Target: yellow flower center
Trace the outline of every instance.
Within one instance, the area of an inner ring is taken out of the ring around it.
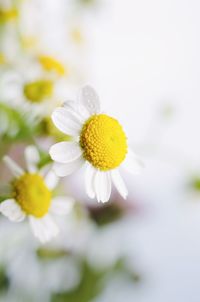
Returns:
[[[0,53],[0,65],[2,65],[6,63],[6,59],[3,53]]]
[[[118,167],[125,158],[127,151],[127,139],[122,127],[117,120],[104,114],[99,114],[91,117],[83,126],[80,138],[80,145],[83,150],[83,154],[86,160],[87,160],[95,167],[99,169],[104,171],[112,169]]]
[[[35,103],[39,103],[51,97],[53,93],[53,85],[52,81],[48,80],[45,80],[41,79],[43,80],[38,80],[33,82],[27,83],[24,86],[24,94],[25,96],[30,102]]]
[[[47,187],[43,179],[39,174],[35,174],[25,173],[20,178],[16,179],[13,183],[13,197],[21,207],[26,214],[28,215],[32,215],[39,218],[40,217],[44,216],[48,212],[51,202],[51,192]]]
[[[16,19],[18,15],[18,13],[16,9],[15,8],[7,9],[0,8],[0,23],[4,23],[12,21]]]
[[[55,72],[59,75],[64,76],[62,75],[66,74],[66,71],[64,67],[61,62],[60,62],[53,58],[49,56],[39,56],[39,58],[38,59],[44,70],[45,70],[49,72]]]

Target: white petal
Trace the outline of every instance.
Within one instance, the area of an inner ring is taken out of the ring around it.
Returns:
[[[94,198],[95,197],[94,182],[95,177],[96,173],[96,170],[91,164],[87,163],[87,165],[85,173],[85,181],[86,191],[87,195],[91,198]]]
[[[128,192],[125,184],[118,170],[116,169],[114,170],[112,170],[111,173],[112,180],[116,188],[120,194],[125,200],[128,194]]]
[[[100,112],[100,105],[99,98],[94,89],[88,85],[87,85],[83,87],[80,92],[79,102],[86,108],[90,115],[96,114]]]
[[[68,110],[72,111],[73,113],[78,119],[81,123],[82,125],[86,120],[87,119],[88,119],[90,115],[88,113],[83,106],[79,106],[81,105],[76,101],[68,101],[70,100],[63,102],[63,107],[67,109]]]
[[[110,197],[111,193],[111,179],[110,172],[105,172],[97,170],[94,183],[95,191],[98,202],[103,202],[103,203],[108,201]]]
[[[50,153],[51,158],[57,162],[64,163],[68,163],[73,161],[80,157],[82,153],[82,151],[78,143],[74,142],[61,142],[54,145],[50,148],[49,155]]]
[[[32,173],[37,171],[37,165],[40,159],[39,153],[36,147],[34,146],[28,146],[25,150],[25,156],[27,167],[29,172]]]
[[[21,208],[14,199],[10,199],[3,201],[0,205],[0,212],[10,220],[15,222],[19,222],[23,221],[26,215],[25,214]]]
[[[68,135],[74,136],[78,136],[80,133],[82,126],[82,125],[78,119],[72,111],[68,110],[64,107],[59,107],[54,110],[52,114],[52,119],[56,127],[62,132]]]
[[[53,199],[52,202],[50,209],[51,213],[58,215],[64,215],[68,214],[71,210],[74,204],[74,199],[69,197],[57,197]]]
[[[63,107],[64,107],[69,110],[69,109],[75,111],[73,112],[77,112],[77,102],[70,100],[68,100],[63,103]]]
[[[53,166],[53,168],[57,176],[62,177],[66,176],[71,174],[81,167],[84,163],[84,159],[81,157],[71,162],[65,164],[63,163],[59,163],[55,162]]]
[[[128,153],[122,165],[127,171],[133,174],[140,174],[144,166],[143,162],[142,161],[133,151],[129,149],[128,152]]]
[[[45,177],[45,182],[47,186],[50,189],[48,190],[53,190],[55,188],[58,183],[58,178],[54,171],[52,170],[50,170]]]
[[[18,177],[24,174],[24,173],[23,169],[16,164],[16,162],[14,162],[9,156],[5,156],[4,155],[3,160],[9,169],[10,169],[14,176]]]
[[[41,218],[36,218],[32,216],[29,217],[31,229],[32,229],[34,236],[38,238],[42,243],[46,243],[47,242],[57,235],[59,232],[59,230],[57,226],[51,217],[47,213],[47,215]]]

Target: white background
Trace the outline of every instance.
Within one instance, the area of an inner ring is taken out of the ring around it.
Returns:
[[[115,0],[104,2],[101,12],[93,22],[90,29],[93,33],[92,52],[92,74],[90,80],[97,88],[102,99],[103,107],[111,114],[119,118],[128,131],[131,142],[136,148],[143,143],[151,143],[152,136],[158,136],[160,143],[158,147],[150,152],[143,152],[146,159],[146,168],[143,174],[129,183],[135,194],[144,200],[140,201],[149,213],[135,220],[130,231],[132,237],[131,241],[135,251],[135,261],[140,264],[146,278],[143,286],[137,290],[133,290],[109,289],[112,293],[104,301],[184,302],[190,301],[195,302],[200,302],[200,195],[192,195],[183,188],[192,172],[199,172],[200,160],[200,144],[199,140],[200,120],[200,20],[199,16],[200,8],[200,2],[196,0],[156,0],[126,1]],[[174,111],[173,116],[163,131],[163,123],[157,121],[157,112],[166,104],[170,104]]]

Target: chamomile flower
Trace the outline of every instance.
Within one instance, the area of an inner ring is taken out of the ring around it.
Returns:
[[[34,146],[28,146],[25,151],[25,157],[27,165],[27,171],[24,170],[15,163],[12,159],[7,156],[4,157],[4,161],[14,174],[14,179],[11,186],[11,197],[0,204],[0,212],[14,222],[21,222],[27,217],[34,235],[43,243],[47,242],[58,234],[59,230],[52,216],[53,214],[60,215],[64,215],[69,213],[73,205],[73,201],[72,198],[66,197],[53,197],[52,194],[53,190],[57,184],[58,178],[52,170],[51,168],[47,173],[45,168],[41,169],[40,171],[36,168],[39,161],[39,154],[37,150]]]
[[[101,113],[99,99],[95,91],[89,85],[82,88],[78,101],[74,102],[71,101],[64,103],[63,107],[55,109],[52,115],[52,119],[58,129],[64,133],[70,135],[74,138],[71,142],[61,142],[56,144],[51,147],[49,152],[51,157],[55,162],[54,169],[57,175],[62,177],[70,174],[79,168],[85,163],[86,167],[85,179],[86,191],[90,198],[97,198],[98,202],[107,202],[111,194],[111,183],[113,182],[116,188],[123,198],[127,198],[128,192],[124,182],[120,174],[120,168],[124,167],[128,171],[136,174],[140,171],[142,164],[140,160],[129,148],[127,138],[123,129],[117,120],[103,113]]]
[[[44,71],[43,67],[37,62],[33,60],[29,60],[24,59],[21,65],[10,69],[5,70],[1,75],[0,86],[2,98],[1,101],[7,104],[16,109],[21,108],[20,110],[25,114],[29,113],[28,114],[29,118],[33,120],[37,117],[37,119],[41,119],[45,116],[50,115],[52,111],[60,102],[60,98],[62,95],[62,87],[66,85],[66,81],[61,77],[57,78],[56,79],[52,73]]]

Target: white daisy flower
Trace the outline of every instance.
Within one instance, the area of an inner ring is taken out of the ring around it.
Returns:
[[[27,62],[23,62],[26,64],[27,70],[16,70],[13,68],[12,70],[8,69],[3,73],[1,78],[0,85],[2,93],[2,101],[6,103],[15,108],[21,107],[24,112],[31,112],[32,115],[34,111],[37,114],[45,112],[50,104],[53,109],[52,102],[55,97],[55,89],[53,80],[49,77],[46,77],[37,67],[32,65]]]
[[[86,163],[85,183],[87,195],[91,198],[97,198],[98,202],[107,202],[111,194],[111,183],[113,182],[118,191],[125,200],[128,194],[126,186],[120,174],[120,168],[124,168],[128,171],[136,174],[140,172],[142,165],[140,160],[128,147],[127,139],[122,127],[117,120],[103,113],[101,113],[99,99],[94,89],[89,86],[82,87],[82,89],[77,102],[69,101],[64,103],[63,107],[56,108],[52,115],[52,119],[57,128],[64,133],[73,137],[73,141],[67,142],[61,142],[56,144],[51,147],[49,152],[51,157],[55,162],[54,169],[57,175],[61,177],[68,175],[72,173]]]
[[[66,69],[61,63],[52,57],[42,55],[37,57],[24,57],[19,59],[17,64],[12,66],[12,68],[6,68],[0,72],[1,77],[0,82],[1,98],[1,102],[5,103],[15,109],[21,108],[22,112],[28,113],[29,118],[32,117],[42,118],[45,116],[50,115],[55,107],[59,105],[64,93],[62,92],[66,90],[67,82]]]
[[[0,204],[0,212],[14,222],[21,222],[27,217],[34,235],[43,243],[47,242],[58,234],[59,230],[52,216],[53,214],[60,215],[68,214],[72,208],[74,202],[72,198],[68,197],[52,197],[52,192],[56,185],[57,185],[58,179],[52,169],[46,171],[46,167],[40,170],[37,169],[37,165],[39,161],[39,154],[37,150],[34,146],[28,146],[25,151],[25,157],[27,165],[27,171],[25,171],[15,163],[12,159],[7,156],[4,157],[4,161],[11,170],[15,177],[12,183],[12,192],[11,197]]]

